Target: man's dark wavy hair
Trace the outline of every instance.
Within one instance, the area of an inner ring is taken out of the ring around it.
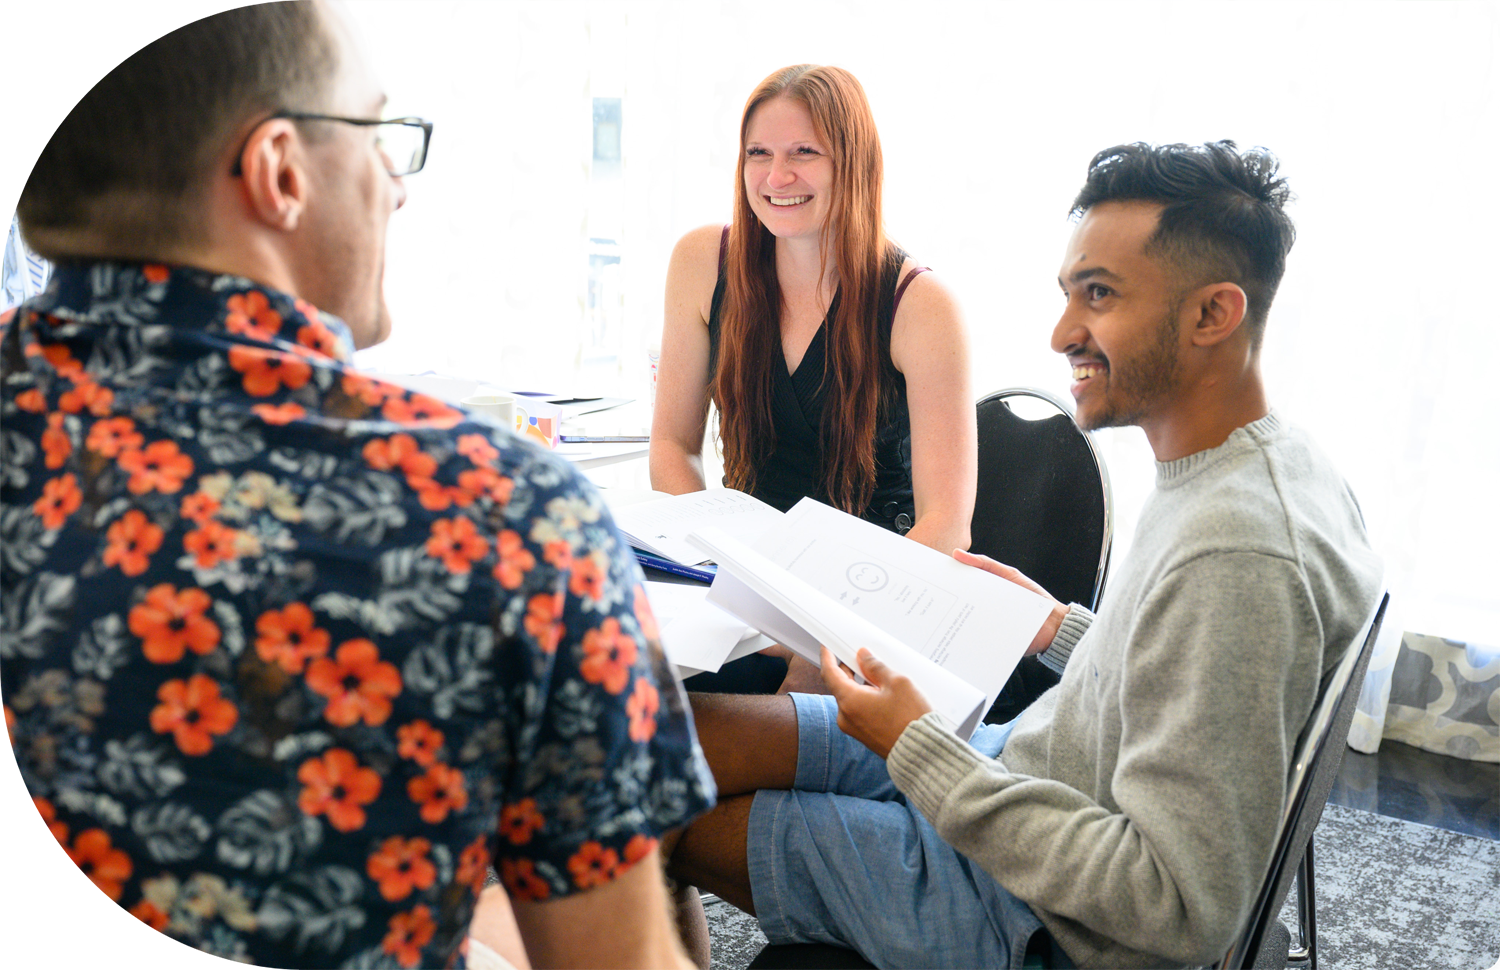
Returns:
[[[1292,196],[1274,155],[1260,147],[1240,153],[1233,141],[1223,140],[1202,145],[1135,143],[1115,146],[1098,153],[1090,164],[1086,182],[1069,211],[1076,218],[1100,203],[1137,201],[1161,204],[1158,226],[1146,243],[1146,254],[1166,262],[1178,273],[1184,291],[1215,282],[1235,282],[1249,298],[1245,317],[1255,348],[1261,344],[1267,315],[1285,269],[1287,255],[1295,240],[1295,227],[1283,208]]]

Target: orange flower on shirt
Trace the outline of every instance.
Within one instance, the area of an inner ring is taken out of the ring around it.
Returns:
[[[315,627],[313,613],[305,604],[294,601],[281,610],[270,609],[261,614],[256,623],[257,638],[255,645],[257,654],[264,662],[277,664],[288,673],[300,675],[309,659],[323,657],[328,651],[331,639],[328,631]]]
[[[0,856],[0,921],[9,924],[18,924],[21,920],[21,911],[30,906],[31,900],[36,894],[36,888],[26,876],[21,876],[21,869],[10,856]]]
[[[68,473],[60,477],[49,480],[44,484],[42,496],[33,503],[33,512],[41,518],[45,528],[49,530],[59,529],[71,514],[81,506],[82,494],[73,473]]]
[[[319,657],[307,667],[306,682],[310,688],[328,699],[324,714],[328,721],[336,726],[347,727],[361,720],[371,726],[384,723],[391,713],[391,699],[400,693],[402,685],[400,674],[393,664],[380,660],[377,646],[368,639],[358,638],[346,641],[338,647],[334,658]]]
[[[568,860],[567,867],[572,874],[576,886],[582,890],[607,884],[616,876],[619,863],[619,855],[615,850],[605,848],[598,842],[588,841]]]
[[[561,638],[563,630],[561,620],[564,604],[564,595],[559,592],[554,594],[536,594],[529,599],[527,615],[524,620],[524,628],[537,642],[542,651],[549,654],[554,653]]]
[[[602,685],[610,694],[621,694],[629,681],[631,670],[638,656],[638,649],[634,638],[623,632],[617,619],[609,617],[598,628],[585,631],[582,644],[586,656],[580,665],[580,672],[586,682]]]
[[[390,903],[406,898],[414,889],[427,890],[436,879],[436,868],[427,856],[432,846],[428,839],[418,837],[407,840],[397,835],[384,840],[377,851],[370,856],[367,862],[367,874],[375,881],[382,896]]]
[[[16,404],[21,410],[33,413],[41,413],[46,410],[46,399],[38,388],[30,388],[19,393],[15,398]]]
[[[311,377],[312,368],[305,360],[282,352],[241,345],[230,347],[228,357],[231,367],[244,375],[242,384],[247,394],[257,397],[264,397],[273,394],[283,386],[295,390],[305,385]]]
[[[154,490],[164,494],[172,494],[180,490],[185,479],[191,475],[194,467],[191,457],[181,452],[177,444],[169,440],[160,440],[152,443],[142,450],[122,451],[117,459],[120,467],[131,475],[126,486],[134,494],[140,495]]]
[[[503,807],[499,816],[498,829],[500,834],[506,838],[514,845],[523,845],[530,841],[533,835],[544,827],[544,818],[537,810],[535,799],[525,798],[520,801]]]
[[[483,833],[460,852],[455,879],[460,884],[468,885],[476,896],[482,891],[487,878],[487,871],[490,860],[490,854],[487,845],[487,837]]]
[[[268,343],[275,339],[282,325],[282,316],[272,309],[265,295],[255,290],[243,294],[236,294],[227,298],[226,302],[229,312],[225,320],[226,327],[230,332],[258,341]]]
[[[233,560],[238,556],[236,545],[239,535],[238,530],[227,527],[214,520],[206,520],[199,529],[188,532],[184,538],[184,550],[194,555],[197,566],[204,569],[212,568],[221,562]]]
[[[353,371],[346,371],[341,378],[341,388],[347,396],[358,399],[370,407],[378,406],[388,397],[404,393],[403,388]]]
[[[10,759],[15,752],[15,711],[4,705],[0,705],[0,765],[9,765]]]
[[[367,819],[363,806],[375,801],[381,787],[381,777],[372,769],[360,767],[354,755],[346,749],[335,748],[304,762],[298,769],[297,778],[304,786],[298,800],[300,811],[310,816],[325,815],[333,828],[341,832],[350,832],[363,827]]]
[[[212,749],[214,736],[227,734],[238,721],[238,710],[232,702],[221,697],[218,683],[205,675],[195,674],[185,681],[178,679],[166,681],[156,692],[161,703],[151,711],[149,723],[156,733],[172,733],[177,746],[185,755],[194,756],[206,754]]]
[[[431,479],[408,476],[407,481],[410,486],[417,491],[420,504],[430,511],[443,511],[447,509],[453,504],[456,490],[444,486]]]
[[[504,589],[515,590],[523,583],[525,575],[537,564],[534,556],[526,547],[518,532],[507,529],[501,532],[497,539],[498,562],[494,568],[494,575]]]
[[[65,344],[56,343],[52,344],[40,344],[40,353],[44,359],[50,363],[58,375],[77,382],[83,373],[83,366],[81,362],[74,358],[69,347]],[[90,380],[86,377],[82,377],[85,381]]]
[[[115,393],[110,389],[98,384],[80,372],[74,378],[76,385],[59,398],[59,408],[69,413],[78,413],[86,408],[94,416],[103,417],[109,415]]]
[[[363,456],[371,468],[380,471],[400,470],[410,479],[431,479],[437,468],[436,459],[421,450],[414,438],[404,433],[398,433],[387,439],[373,439],[366,444],[363,450]]]
[[[570,571],[573,564],[572,546],[567,540],[559,539],[554,539],[543,543],[543,557],[545,561],[552,565],[560,571]]]
[[[601,551],[596,550],[587,556],[574,559],[569,581],[569,591],[575,595],[597,601],[603,596],[607,572],[607,561]]]
[[[441,823],[451,811],[467,807],[468,797],[463,776],[460,771],[442,763],[436,763],[429,767],[425,774],[411,779],[408,783],[408,796],[420,806],[419,815],[425,821],[432,824]]]
[[[482,466],[477,468],[463,471],[458,474],[457,480],[459,488],[474,496],[487,496],[500,505],[509,503],[514,490],[514,482],[512,478],[502,475],[494,469],[487,466]]]
[[[656,687],[643,677],[635,681],[635,687],[626,705],[626,710],[629,720],[628,736],[637,743],[645,743],[653,737],[657,727],[656,716],[660,706],[659,693]]]
[[[424,767],[433,764],[444,740],[444,734],[430,725],[427,721],[420,719],[397,728],[398,753],[401,757],[410,759]]]
[[[45,457],[45,468],[54,469],[62,467],[72,452],[72,440],[63,426],[66,416],[58,411],[48,415],[48,425],[41,435],[41,444]]]
[[[135,430],[135,423],[130,417],[117,417],[100,420],[93,424],[85,441],[85,448],[107,458],[115,458],[127,451],[139,450],[144,442],[143,436]]]
[[[419,904],[410,911],[392,916],[388,924],[389,930],[382,943],[384,952],[394,957],[402,967],[415,967],[421,959],[421,950],[432,938],[437,928],[428,906]]]
[[[493,447],[486,437],[480,434],[467,434],[459,437],[456,448],[458,453],[467,457],[476,465],[487,465],[493,462],[499,455],[499,451]]]
[[[136,917],[157,931],[164,931],[170,922],[169,916],[148,899],[142,899],[134,906],[129,909],[130,914]]]
[[[186,588],[179,593],[174,585],[164,583],[151,588],[143,601],[131,608],[128,618],[128,626],[132,633],[143,640],[143,653],[150,662],[163,664],[178,662],[187,649],[201,656],[210,653],[219,643],[221,632],[217,624],[204,615],[212,604],[211,597],[200,588]]]
[[[108,567],[118,566],[125,576],[138,576],[148,568],[150,556],[158,550],[162,543],[164,534],[163,529],[151,522],[141,510],[131,509],[109,527],[106,534],[108,544],[103,554],[103,563]]]
[[[434,397],[416,392],[410,392],[405,395],[388,397],[382,406],[382,417],[398,424],[418,424],[439,428],[452,428],[462,421],[463,414]]]
[[[538,901],[545,900],[551,896],[551,886],[535,872],[535,865],[532,859],[517,859],[501,858],[498,865],[498,873],[502,882],[512,899]]]
[[[142,267],[143,276],[149,283],[158,284],[166,282],[170,277],[170,271],[167,266],[160,264],[148,264]]]
[[[112,900],[118,900],[122,892],[124,881],[129,878],[133,870],[133,865],[126,853],[113,847],[109,834],[100,828],[92,828],[80,833],[67,853],[91,881]]]
[[[267,423],[273,425],[285,425],[302,418],[307,414],[306,409],[298,403],[288,401],[279,405],[263,404],[253,405],[250,410]]]
[[[425,545],[428,556],[441,560],[448,572],[455,574],[466,574],[470,572],[474,561],[483,558],[489,551],[488,540],[479,534],[472,521],[461,516],[448,519],[437,519],[431,524],[430,537]]]
[[[658,840],[654,837],[647,836],[642,833],[637,833],[627,843],[623,851],[624,860],[619,871],[623,873],[647,857],[658,846]]]
[[[68,845],[68,823],[57,821],[57,810],[44,798],[23,798],[21,802],[21,809],[26,815],[26,824],[31,833],[31,840],[36,846],[36,850],[46,856],[52,855],[58,847]]]
[[[84,956],[93,970],[124,970],[124,962],[135,955],[135,947],[128,937],[108,924],[102,916],[84,916],[83,922],[78,925],[78,939],[84,946]]]
[[[326,357],[337,358],[339,350],[339,341],[332,331],[314,315],[310,317],[312,322],[298,329],[297,343]]]
[[[200,491],[186,496],[182,501],[180,508],[180,515],[184,518],[201,525],[214,515],[220,507],[218,500],[204,492]]]

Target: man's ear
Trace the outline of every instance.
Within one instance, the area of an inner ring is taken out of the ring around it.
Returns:
[[[1198,317],[1191,330],[1191,341],[1196,346],[1211,346],[1221,343],[1237,331],[1244,319],[1248,304],[1247,296],[1242,288],[1233,283],[1223,282],[1208,285],[1200,288],[1188,298],[1187,306],[1196,310]]]
[[[252,133],[241,155],[241,180],[248,213],[269,227],[287,233],[295,231],[308,202],[309,183],[302,141],[293,123],[286,119],[273,119],[263,123]]]

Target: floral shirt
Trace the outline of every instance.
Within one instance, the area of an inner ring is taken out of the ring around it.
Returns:
[[[100,889],[158,931],[225,958],[283,966],[433,966],[454,960],[490,865],[515,899],[552,900],[608,882],[649,853],[662,833],[710,807],[715,793],[680,688],[660,650],[638,570],[595,491],[565,463],[481,418],[350,369],[348,328],[304,302],[237,278],[161,265],[63,264],[45,293],[11,314],[0,344],[0,675],[6,724],[25,784],[59,844]]]

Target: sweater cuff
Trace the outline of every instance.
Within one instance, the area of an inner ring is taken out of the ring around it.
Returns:
[[[1051,645],[1037,657],[1041,663],[1056,673],[1062,674],[1074,648],[1093,622],[1096,614],[1078,604],[1072,602]]]
[[[936,712],[930,712],[907,726],[887,756],[888,773],[897,787],[918,809],[936,827],[945,799],[975,768],[990,761],[954,733],[944,718]]]

